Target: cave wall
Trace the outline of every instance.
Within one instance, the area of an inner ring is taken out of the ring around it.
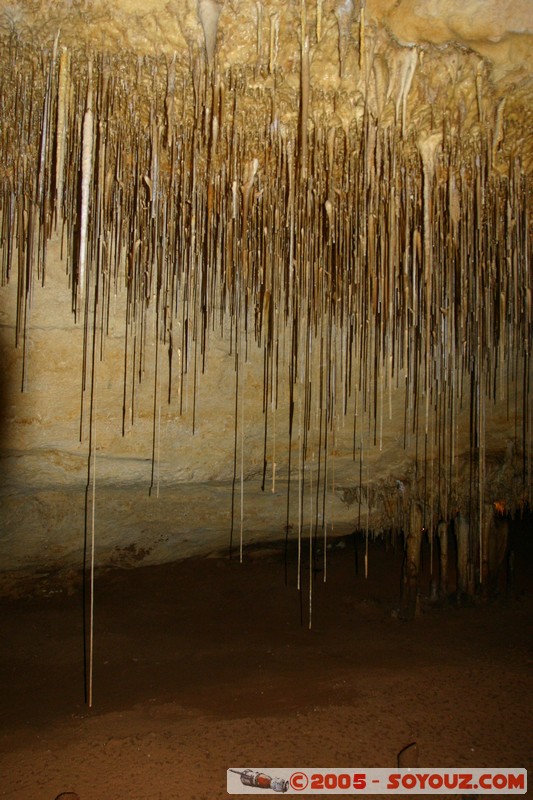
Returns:
[[[97,563],[129,566],[218,551],[265,538],[323,538],[359,528],[377,534],[406,527],[413,504],[420,504],[428,530],[461,511],[479,519],[494,502],[512,513],[531,503],[531,338],[532,10],[529,2],[222,3],[194,3],[13,3],[0,6],[2,115],[0,344],[2,357],[0,526],[3,570],[46,570],[78,564],[93,533]]]

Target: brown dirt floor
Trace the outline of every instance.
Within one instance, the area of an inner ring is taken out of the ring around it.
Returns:
[[[516,568],[513,586],[493,601],[459,606],[453,599],[443,605],[422,601],[419,615],[411,622],[397,618],[402,552],[379,541],[369,544],[369,578],[363,575],[363,539],[348,538],[327,551],[327,582],[318,567],[313,582],[313,626],[308,630],[308,578],[300,595],[295,586],[295,553],[290,550],[286,586],[283,548],[249,549],[243,564],[223,558],[184,561],[176,564],[102,573],[96,582],[93,708],[84,703],[83,638],[81,590],[74,584],[42,581],[32,597],[3,600],[0,607],[0,797],[15,800],[53,800],[62,792],[76,792],[81,800],[214,800],[226,797],[227,767],[395,767],[399,749],[416,740],[422,767],[524,767],[533,770],[533,662],[531,646],[533,599],[533,538],[522,524],[513,532]],[[424,549],[425,587],[429,589],[427,544]],[[358,572],[355,568],[355,542],[358,548]]]

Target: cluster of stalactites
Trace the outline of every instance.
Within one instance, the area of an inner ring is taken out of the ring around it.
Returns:
[[[353,460],[362,459],[363,447],[379,446],[388,390],[405,382],[404,444],[417,436],[417,459],[426,459],[431,431],[432,480],[415,475],[418,496],[440,516],[457,501],[457,416],[460,408],[470,408],[469,451],[475,462],[468,490],[481,504],[486,498],[485,442],[487,407],[500,384],[520,387],[519,400],[512,409],[523,472],[510,506],[531,498],[530,351],[532,329],[529,204],[532,186],[514,157],[505,172],[491,168],[502,134],[502,118],[467,141],[445,122],[422,138],[406,127],[404,110],[395,125],[379,126],[368,112],[344,126],[311,121],[304,73],[297,125],[286,125],[277,115],[273,94],[260,97],[247,83],[245,70],[221,75],[198,64],[186,74],[172,61],[99,57],[81,64],[57,43],[52,53],[36,57],[15,46],[3,57],[0,195],[2,280],[17,279],[17,341],[24,346],[34,283],[45,281],[47,241],[56,229],[63,238],[75,320],[87,322],[83,381],[90,384],[91,334],[105,337],[114,293],[126,293],[125,348],[129,337],[142,344],[154,331],[146,325],[148,312],[155,314],[159,381],[164,370],[169,404],[184,395],[179,388],[193,361],[202,370],[211,330],[229,331],[237,375],[252,339],[264,350],[265,443],[268,413],[282,391],[289,399],[284,428],[290,454],[299,412],[299,461],[287,469],[304,467],[312,426],[321,425],[314,439],[327,461],[336,420],[345,415],[353,419]],[[130,368],[138,373],[145,354],[140,344]],[[326,467],[320,479],[327,491]]]

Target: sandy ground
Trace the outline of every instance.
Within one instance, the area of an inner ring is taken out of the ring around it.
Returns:
[[[533,664],[531,646],[533,599],[533,539],[523,528],[514,535],[517,569],[512,591],[493,602],[460,607],[453,601],[438,606],[423,602],[419,616],[409,623],[397,616],[402,552],[378,542],[370,546],[368,579],[363,574],[363,542],[359,538],[357,572],[353,539],[327,551],[327,582],[319,563],[313,581],[313,626],[308,630],[308,578],[300,595],[295,586],[295,553],[289,553],[286,586],[284,552],[273,549],[247,552],[244,564],[221,558],[103,573],[96,583],[93,708],[84,703],[83,615],[80,591],[58,583],[41,584],[36,597],[1,602],[0,797],[15,800],[54,800],[61,792],[76,792],[81,800],[206,800],[226,797],[227,767],[395,767],[399,750],[412,741],[418,742],[421,766],[476,767],[524,767],[533,770]],[[425,548],[426,578],[429,558]]]

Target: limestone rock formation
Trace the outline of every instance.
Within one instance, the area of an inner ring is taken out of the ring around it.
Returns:
[[[300,537],[310,543],[357,528],[376,533],[403,531],[417,506],[426,531],[466,510],[476,531],[493,503],[510,512],[531,504],[532,435],[531,378],[531,202],[533,163],[533,16],[531,3],[464,0],[287,3],[201,0],[90,2],[17,0],[0,4],[0,154],[1,540],[3,570],[48,569],[79,564],[93,534],[97,564],[135,565],[234,548],[260,538]]]

